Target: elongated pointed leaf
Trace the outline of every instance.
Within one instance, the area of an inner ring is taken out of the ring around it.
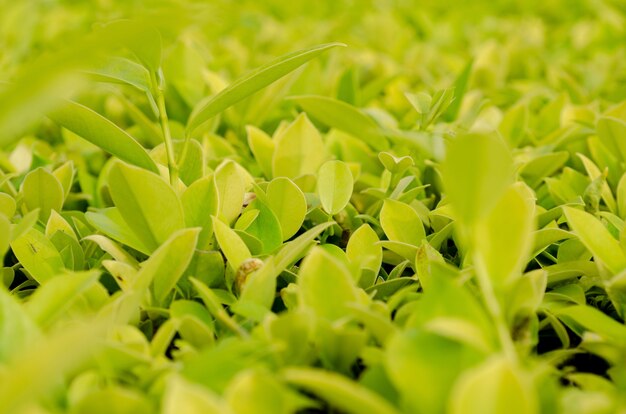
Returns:
[[[285,55],[274,61],[260,67],[236,81],[194,110],[189,120],[187,127],[188,134],[191,135],[200,127],[214,116],[236,103],[249,96],[291,72],[310,60],[331,48],[344,45],[340,43],[329,43],[320,45]]]
[[[598,261],[602,262],[612,273],[617,274],[626,268],[626,256],[619,243],[609,232],[600,221],[589,213],[569,207],[564,207],[563,209],[570,225],[573,230],[582,242]]]
[[[50,119],[113,155],[129,163],[153,172],[158,172],[156,165],[142,146],[131,136],[112,122],[86,106],[68,100],[63,106],[48,114]]]

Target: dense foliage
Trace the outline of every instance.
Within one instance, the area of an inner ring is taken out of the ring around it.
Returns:
[[[13,413],[389,413],[626,413],[626,3],[620,0],[438,1],[128,1],[0,0],[0,356],[0,412]]]

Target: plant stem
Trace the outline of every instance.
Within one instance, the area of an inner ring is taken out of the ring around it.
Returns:
[[[155,73],[151,73],[153,94],[155,95],[155,101],[156,99],[159,115],[159,120],[162,130],[167,157],[170,182],[173,187],[178,179],[178,166],[176,162],[174,148],[169,126],[169,122],[166,110],[163,92],[160,86]]]

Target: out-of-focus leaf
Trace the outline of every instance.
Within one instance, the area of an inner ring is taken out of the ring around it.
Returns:
[[[374,120],[360,111],[360,110],[347,103],[332,98],[321,96],[308,95],[291,97],[289,99],[294,101],[306,112],[314,118],[329,126],[346,132],[362,140],[375,150],[379,151],[387,149],[389,145],[387,140]]]
[[[475,369],[467,373],[459,380],[451,397],[451,413],[457,414],[464,413],[487,413],[494,414],[506,411],[511,413],[522,414],[539,413],[539,408],[530,380],[521,369],[502,357],[494,357]]]
[[[348,380],[344,377],[334,373],[316,369],[304,368],[290,368],[282,372],[282,374],[287,382],[312,392],[328,402],[333,406],[338,408],[348,413],[357,414],[366,412],[374,414],[393,414],[399,412],[392,405],[377,394],[366,388]]]
[[[441,168],[446,192],[459,219],[465,223],[470,224],[483,217],[493,208],[513,179],[513,165],[511,155],[502,141],[494,135],[478,134],[468,134],[459,136],[450,143],[445,161]]]
[[[300,290],[302,304],[313,311],[318,317],[333,320],[341,319],[349,314],[348,305],[359,301],[354,280],[346,266],[323,249],[316,247],[308,254],[301,267],[298,282]]]
[[[194,110],[188,122],[187,128],[189,135],[193,135],[195,131],[214,116],[221,112],[225,109],[247,97],[296,69],[305,63],[331,48],[344,45],[340,43],[330,43],[312,47],[285,55],[269,63],[258,68],[246,75],[240,78],[216,95],[212,97],[206,102],[202,102]]]

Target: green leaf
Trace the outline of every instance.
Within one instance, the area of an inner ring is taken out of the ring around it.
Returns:
[[[120,57],[110,57],[98,65],[85,71],[96,79],[109,82],[124,83],[132,86],[144,92],[149,93],[150,89],[150,75],[148,70],[142,66],[128,59]]]
[[[484,271],[489,278],[497,285],[504,285],[520,277],[525,266],[529,259],[533,243],[534,217],[534,198],[532,192],[520,184],[510,187],[484,219],[476,225],[474,237],[475,243],[475,260],[478,271]]]
[[[307,203],[304,194],[296,184],[286,177],[278,177],[270,182],[267,188],[266,195],[268,204],[280,223],[282,234],[282,241],[287,240],[297,233],[304,221],[307,210]]]
[[[349,270],[343,263],[321,248],[315,247],[307,256],[303,262],[299,274],[298,284],[300,288],[301,303],[305,308],[309,308],[319,317],[335,321],[345,317],[349,312],[349,305],[359,301],[354,280]]]
[[[219,206],[218,210],[220,219],[228,224],[232,224],[236,218],[240,215],[246,190],[244,181],[240,174],[236,164],[234,162],[228,161],[219,166],[214,175],[215,184],[218,194]]]
[[[126,47],[135,54],[146,68],[155,74],[161,66],[162,51],[161,38],[159,31],[150,25],[146,24],[141,29],[137,35],[125,37],[119,44]],[[128,31],[137,26],[137,22],[130,20],[117,20],[105,25],[103,29],[109,32]]]
[[[247,126],[246,128],[248,144],[264,176],[268,179],[272,177],[272,159],[275,147],[274,141],[263,131],[253,126]]]
[[[246,233],[260,240],[262,244],[262,249],[260,254],[270,254],[282,244],[282,230],[279,220],[267,204],[261,201],[258,197],[247,207],[251,210],[255,209],[259,211],[255,218],[245,230]]]
[[[4,364],[14,354],[21,352],[23,348],[39,340],[40,338],[40,333],[37,326],[17,300],[1,287],[0,290],[0,343],[3,343],[0,347],[0,363]]]
[[[193,135],[195,131],[213,117],[234,104],[242,100],[291,72],[310,60],[331,48],[344,45],[340,43],[327,43],[284,55],[273,61],[256,69],[248,74],[240,78],[216,95],[194,109],[187,126],[188,135]]]
[[[383,255],[382,248],[378,243],[379,239],[375,231],[367,224],[363,224],[351,235],[346,248],[346,253],[351,262],[356,263],[362,268],[370,270],[377,274],[382,263]]]
[[[317,120],[330,127],[346,132],[351,135],[362,140],[375,150],[380,151],[387,149],[389,145],[387,140],[374,120],[350,104],[328,97],[311,95],[290,97],[289,99],[295,101],[304,111]]]
[[[7,219],[11,219],[14,215],[16,210],[16,203],[13,197],[5,193],[0,192],[0,214],[3,214]]]
[[[183,274],[191,261],[195,250],[199,232],[199,228],[185,229],[176,232],[153,253],[148,260],[142,263],[141,267],[135,278],[133,285],[133,289],[137,292],[144,292],[152,283],[154,296],[158,303],[162,303]]]
[[[353,177],[349,167],[346,163],[338,160],[332,160],[325,163],[319,168],[317,187],[318,193],[323,209],[329,214],[333,215],[338,213],[344,209],[349,202],[352,195],[353,187]]]
[[[458,382],[450,399],[451,407],[451,413],[455,414],[468,413],[476,413],[495,414],[504,412],[517,414],[538,413],[540,409],[531,385],[531,379],[526,377],[524,372],[508,360],[501,357],[494,357],[475,369],[465,374]]]
[[[466,224],[471,224],[486,215],[493,208],[513,179],[513,164],[510,152],[501,140],[494,135],[478,134],[465,134],[457,137],[449,144],[446,158],[441,168],[442,172],[444,187],[459,220]]]
[[[11,223],[4,215],[0,215],[0,260],[3,262],[4,257],[10,245],[11,239]]]
[[[601,117],[597,124],[597,133],[601,141],[610,149],[611,153],[617,155],[621,158],[622,162],[626,162],[626,144],[622,138],[626,132],[626,122],[620,119],[611,117]]]
[[[251,254],[243,240],[231,229],[225,224],[216,218],[213,217],[215,235],[218,243],[229,264],[233,270],[237,270],[242,263],[247,259],[251,258]]]
[[[159,176],[148,171],[117,162],[111,169],[109,175],[109,184],[111,196],[122,217],[135,234],[147,248],[153,251],[172,235],[176,231],[186,227],[181,202],[172,188]]]
[[[207,388],[188,381],[177,375],[169,378],[163,397],[162,409],[163,414],[176,414],[180,413],[197,414],[222,414],[227,413],[225,404],[221,402],[218,396],[214,394]]]
[[[50,173],[40,167],[29,173],[25,178],[22,186],[23,200],[27,208],[31,211],[36,209],[40,209],[40,220],[45,223],[48,219],[52,210],[61,211],[63,205],[64,195],[64,191],[58,180]]]
[[[561,319],[571,328],[580,335],[584,331],[589,331],[594,332],[607,338],[622,344],[626,344],[626,326],[622,323],[618,322],[597,309],[586,305],[576,305],[560,309],[555,312],[557,316]],[[580,326],[583,328],[581,332]]]
[[[118,208],[114,207],[101,210],[97,212],[87,212],[85,215],[86,220],[99,231],[107,235],[115,240],[140,252],[146,254],[151,252],[131,229],[126,223],[120,213]]]
[[[219,205],[217,189],[213,175],[210,175],[196,181],[186,189],[181,198],[185,219],[186,226],[191,227],[200,227],[202,230],[199,236],[198,245],[198,249],[206,249],[210,243],[210,239],[213,233],[213,224],[211,216],[217,215]]]
[[[21,264],[38,283],[42,284],[56,276],[63,271],[64,267],[63,261],[59,253],[51,242],[42,233],[32,227],[21,236],[11,242],[11,247],[15,255]]]
[[[230,407],[238,414],[279,413],[287,414],[297,412],[312,405],[308,399],[289,388],[284,384],[280,382],[268,372],[255,369],[251,369],[243,372],[234,378],[229,385],[225,395]]]
[[[56,320],[59,316],[75,302],[81,298],[81,294],[87,291],[99,278],[101,272],[92,270],[88,272],[65,274],[57,276],[45,282],[35,292],[26,304],[26,310],[34,321],[41,327],[46,327]]]
[[[391,381],[398,390],[402,398],[402,404],[405,412],[418,413],[425,413],[445,412],[445,406],[455,381],[463,370],[467,369],[480,360],[480,355],[472,348],[450,339],[432,333],[419,330],[411,330],[406,332],[400,333],[391,338],[385,353],[385,366]]]
[[[307,174],[316,174],[321,164],[327,159],[326,152],[320,133],[303,112],[285,129],[275,137],[275,148],[272,161],[272,169],[274,177],[284,176],[292,179]]]
[[[305,389],[317,395],[328,402],[333,406],[347,413],[358,414],[364,413],[379,414],[397,414],[398,412],[392,405],[379,395],[365,387],[347,379],[339,374],[310,368],[290,368],[281,372],[286,381],[294,385]]]
[[[91,109],[75,102],[67,101],[64,105],[48,114],[49,118],[55,122],[122,160],[147,170],[158,173],[157,166],[142,146],[130,135],[110,121]]]
[[[563,207],[563,210],[570,226],[574,232],[585,246],[594,256],[596,260],[604,264],[613,274],[617,274],[626,268],[626,256],[619,243],[609,232],[606,228],[597,218],[586,212],[570,207]]]
[[[423,224],[417,212],[410,206],[402,202],[390,199],[386,199],[383,204],[380,214],[380,224],[390,241],[397,241],[415,246],[419,246],[425,237],[425,232]]]

